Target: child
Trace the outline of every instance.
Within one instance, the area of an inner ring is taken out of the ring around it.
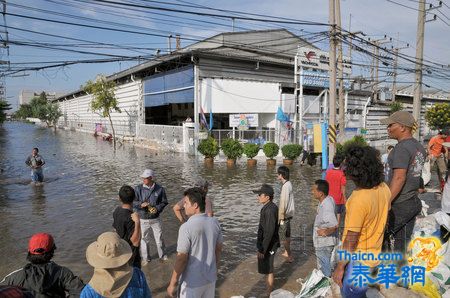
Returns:
[[[130,264],[134,267],[141,268],[141,259],[139,251],[140,242],[141,238],[140,223],[139,217],[137,213],[133,213],[133,208],[132,206],[135,195],[134,189],[131,186],[125,185],[120,188],[119,193],[119,198],[122,204],[122,206],[116,208],[113,214],[113,226],[120,237],[121,238],[128,242],[131,247],[132,251],[132,256],[130,260]]]
[[[327,170],[325,178],[329,185],[329,194],[334,200],[336,206],[336,210],[338,224],[340,224],[341,214],[345,213],[345,207],[346,199],[345,195],[346,191],[346,178],[344,173],[340,167],[343,161],[343,157],[340,155],[336,155],[333,159],[333,168],[328,170]]]

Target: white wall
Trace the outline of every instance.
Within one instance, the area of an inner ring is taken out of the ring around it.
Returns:
[[[112,112],[111,115],[115,130],[117,135],[121,135],[128,136],[136,134],[136,123],[139,111],[138,104],[141,100],[140,81],[124,84],[116,87],[115,94],[118,102],[118,106],[122,111],[122,113]],[[59,105],[63,115],[60,119],[60,125],[65,125],[71,128],[82,130],[94,133],[95,123],[102,123],[106,128],[105,132],[112,133],[108,119],[102,117],[97,113],[93,112],[90,107],[90,103],[92,98],[89,94],[60,102]],[[65,123],[64,114],[67,118],[67,123]]]
[[[281,92],[278,83],[273,83],[237,80],[208,78],[203,78],[200,83],[201,105],[205,113],[209,113],[212,109],[212,113],[276,113],[278,107],[280,102]]]

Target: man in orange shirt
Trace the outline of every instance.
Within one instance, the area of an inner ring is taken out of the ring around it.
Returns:
[[[428,144],[428,153],[430,161],[430,167],[432,168],[435,163],[437,164],[438,170],[439,181],[445,178],[446,172],[446,164],[445,157],[448,153],[447,149],[443,144],[447,136],[443,131],[439,131],[435,137],[431,138]]]

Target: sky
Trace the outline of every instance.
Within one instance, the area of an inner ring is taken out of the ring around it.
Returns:
[[[5,16],[9,42],[9,57],[6,48],[0,49],[0,60],[11,62],[11,71],[6,71],[6,65],[0,65],[6,83],[7,99],[16,109],[20,90],[42,91],[67,93],[78,89],[90,79],[94,79],[99,74],[109,75],[150,59],[158,49],[164,54],[168,49],[168,35],[181,34],[182,47],[219,33],[232,31],[232,22],[229,18],[211,17],[178,13],[168,10],[149,10],[148,6],[225,15],[230,16],[237,13],[205,9],[206,7],[240,12],[239,16],[269,19],[250,15],[248,13],[272,16],[278,19],[284,18],[321,23],[321,25],[281,24],[234,19],[235,31],[284,28],[309,40],[323,50],[328,50],[329,42],[320,32],[327,31],[329,0],[306,1],[302,0],[246,0],[215,1],[211,0],[163,0],[159,1],[135,0],[7,0]],[[341,0],[342,28],[353,32],[362,31],[365,39],[383,39],[385,35],[393,41],[382,45],[388,48],[395,47],[403,48],[399,51],[414,60],[415,54],[419,0]],[[445,0],[443,6],[428,12],[427,20],[437,14],[437,20],[425,23],[424,56],[428,64],[434,63],[432,68],[426,68],[424,82],[429,88],[450,92],[450,0]],[[133,57],[134,61],[125,61],[105,63],[77,64],[39,70],[29,70],[34,67],[73,61],[90,61],[102,59],[116,59],[120,57]],[[354,73],[369,77],[371,59],[368,55],[357,51],[352,51],[352,61],[363,66],[354,69]],[[400,84],[411,84],[415,79],[411,71],[399,70],[403,75],[399,76]],[[399,65],[405,68],[414,68],[412,61],[400,60]],[[381,72],[379,77],[389,84],[392,79],[386,72]],[[6,40],[4,19],[2,21],[1,38]],[[93,26],[110,28],[114,30],[101,30]],[[438,1],[427,1],[427,4],[438,5]],[[86,25],[91,27],[74,26],[68,23]],[[344,53],[348,53],[348,48],[344,46]],[[144,6],[148,8],[137,7],[130,4]],[[172,49],[175,43],[172,39]]]

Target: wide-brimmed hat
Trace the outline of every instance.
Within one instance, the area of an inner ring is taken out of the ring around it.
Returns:
[[[411,113],[401,110],[403,111],[398,111],[392,114],[388,117],[380,120],[381,124],[389,125],[394,123],[398,123],[407,127],[414,127],[416,121],[412,115]]]
[[[130,259],[132,255],[131,247],[125,240],[121,239],[117,233],[113,232],[105,232],[98,237],[97,240],[89,245],[86,251],[86,258],[88,262],[92,267],[102,269],[107,269],[116,268],[121,266],[127,263]]]

